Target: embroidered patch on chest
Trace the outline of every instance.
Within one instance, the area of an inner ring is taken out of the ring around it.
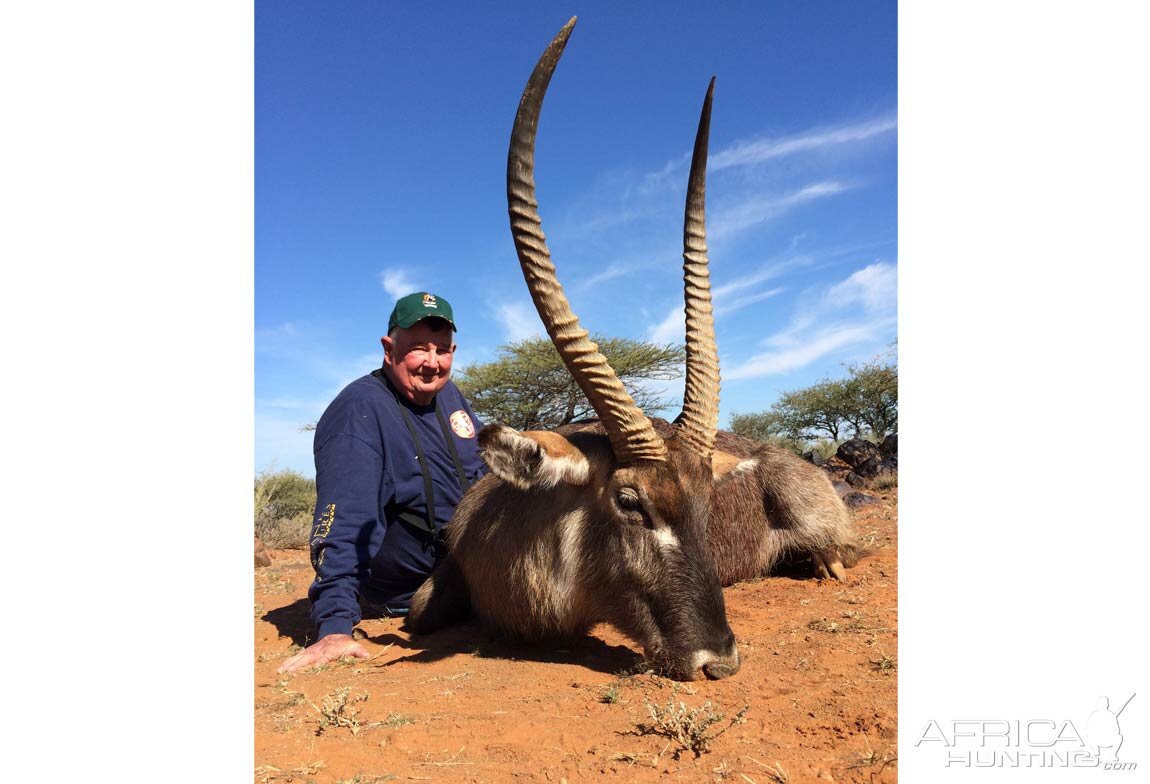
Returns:
[[[451,414],[450,419],[451,426],[455,434],[462,438],[473,438],[475,435],[475,430],[473,422],[467,412],[461,409]]]

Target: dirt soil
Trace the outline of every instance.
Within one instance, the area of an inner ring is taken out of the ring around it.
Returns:
[[[556,650],[510,645],[471,623],[413,641],[396,620],[363,621],[370,660],[348,660],[287,677],[275,673],[280,663],[306,643],[309,632],[307,588],[313,574],[305,551],[272,551],[272,566],[255,570],[255,782],[373,783],[378,782],[656,782],[896,782],[897,636],[897,488],[875,493],[883,502],[853,512],[860,534],[873,553],[848,572],[847,583],[812,580],[797,570],[725,589],[728,616],[742,655],[742,670],[726,680],[676,683],[644,670],[638,646],[609,626],[596,627],[588,637]]]

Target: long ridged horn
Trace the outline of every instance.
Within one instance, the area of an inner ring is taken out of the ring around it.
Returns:
[[[527,284],[539,315],[568,370],[588,399],[605,428],[617,460],[622,463],[644,460],[662,461],[668,457],[664,442],[630,396],[571,309],[555,271],[541,226],[533,174],[535,141],[539,116],[547,87],[576,20],[573,16],[553,40],[539,60],[524,90],[514,123],[508,157],[507,182],[509,215],[514,242]]]
[[[677,420],[680,439],[697,452],[708,458],[713,453],[717,430],[720,377],[710,287],[705,226],[705,194],[710,118],[715,80],[712,76],[705,98],[694,145],[684,217],[684,289],[686,328],[686,378],[682,413]]]

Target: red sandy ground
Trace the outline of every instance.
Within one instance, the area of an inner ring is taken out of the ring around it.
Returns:
[[[854,512],[860,536],[873,552],[849,572],[846,584],[786,574],[726,588],[728,619],[739,644],[743,668],[730,679],[681,684],[644,672],[636,645],[606,625],[559,650],[511,645],[470,624],[411,642],[398,620],[364,621],[370,660],[346,661],[293,676],[278,676],[275,668],[304,642],[308,630],[306,590],[313,574],[304,551],[273,551],[272,566],[255,571],[255,782],[373,783],[378,782],[654,782],[896,782],[897,612],[897,488],[877,493],[883,502]],[[697,720],[723,716],[694,736],[711,737],[696,755],[689,727],[681,739],[653,730],[653,711],[673,726],[675,710]],[[341,711],[336,705],[342,689],[347,701]]]

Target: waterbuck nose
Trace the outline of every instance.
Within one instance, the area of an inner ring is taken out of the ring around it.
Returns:
[[[717,680],[729,677],[737,671],[738,667],[737,664],[733,667],[716,662],[706,665],[703,669],[708,679]]]
[[[702,668],[705,675],[710,679],[717,680],[729,677],[737,673],[740,667],[740,663],[736,652],[735,656],[729,659],[715,660],[707,663]]]
[[[709,655],[701,666],[702,672],[708,679],[717,680],[729,677],[738,672],[741,664],[737,647],[732,639],[725,655]]]

